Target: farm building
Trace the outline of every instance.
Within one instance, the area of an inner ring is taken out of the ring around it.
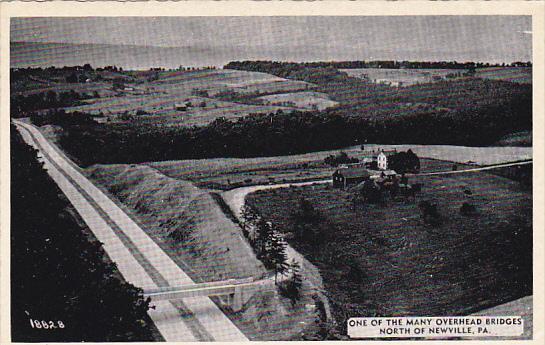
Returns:
[[[186,111],[187,109],[187,105],[185,104],[176,103],[174,106],[174,109],[180,111]]]
[[[381,152],[377,157],[377,164],[378,168],[382,170],[386,170],[387,168],[387,157],[384,152]]]
[[[377,166],[379,170],[387,170],[388,168],[388,157],[393,154],[397,152],[396,150],[392,151],[382,151],[378,154],[377,159]]]
[[[398,174],[393,170],[383,170],[379,172],[381,173],[371,176],[371,180],[372,179],[380,184],[390,181],[396,180],[398,178]]]
[[[361,182],[369,179],[371,175],[367,169],[360,165],[355,166],[346,166],[338,169],[334,172],[332,176],[333,182],[333,187],[339,187],[344,188],[348,185],[352,184],[361,183]]]

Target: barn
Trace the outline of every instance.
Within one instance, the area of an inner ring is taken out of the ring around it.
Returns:
[[[366,168],[362,166],[349,166],[340,168],[335,171],[332,176],[333,182],[333,187],[345,188],[347,185],[360,183],[370,178],[370,174]]]

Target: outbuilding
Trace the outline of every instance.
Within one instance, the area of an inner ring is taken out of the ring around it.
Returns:
[[[335,171],[332,176],[333,182],[333,187],[346,188],[347,185],[360,183],[364,181],[369,179],[371,175],[365,167],[359,166],[351,166],[339,168]]]

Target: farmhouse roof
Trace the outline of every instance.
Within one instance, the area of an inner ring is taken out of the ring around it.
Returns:
[[[380,173],[382,173],[386,176],[392,176],[397,175],[396,171],[392,170],[385,170]]]
[[[339,174],[346,178],[370,178],[370,174],[365,167],[348,167],[346,168],[338,169],[337,172]]]

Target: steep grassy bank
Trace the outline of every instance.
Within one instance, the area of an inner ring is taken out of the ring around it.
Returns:
[[[279,296],[270,275],[257,258],[243,236],[240,229],[223,211],[211,194],[194,186],[191,182],[170,178],[147,166],[125,165],[96,165],[87,169],[88,176],[103,187],[111,194],[143,225],[143,229],[162,247],[165,252],[197,282],[216,281],[225,279],[253,277],[266,280],[265,285],[257,289],[256,293],[240,312],[234,312],[227,307],[220,305],[225,312],[250,339],[259,340],[300,339],[302,332],[309,332],[307,325],[312,325],[316,316],[314,308],[307,309],[305,304],[313,305],[312,296],[308,295],[297,306],[292,307],[288,300]]]
[[[87,170],[90,177],[103,186],[121,202],[141,215],[147,216],[143,219],[150,236],[167,248],[170,255],[186,263],[198,274],[198,278],[205,281],[249,277],[262,277],[266,272],[259,261],[254,258],[252,250],[240,236],[238,227],[225,217],[211,196],[188,182],[169,178],[149,167],[122,165],[94,166]]]

